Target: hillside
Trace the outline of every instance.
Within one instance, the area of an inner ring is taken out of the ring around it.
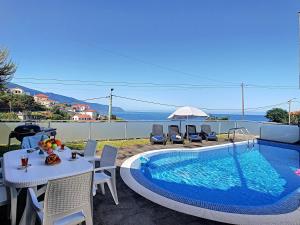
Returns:
[[[11,88],[18,87],[24,90],[26,92],[31,94],[29,95],[41,94],[39,93],[49,96],[49,98],[56,101],[61,103],[74,104],[79,103],[83,104],[87,104],[93,109],[97,111],[98,113],[103,114],[107,114],[108,110],[108,105],[104,105],[102,104],[85,102],[71,97],[66,96],[53,93],[49,92],[43,92],[38,90],[32,89],[13,83],[8,83],[8,88]],[[113,113],[122,112],[124,112],[125,111],[121,108],[119,107],[113,107]]]

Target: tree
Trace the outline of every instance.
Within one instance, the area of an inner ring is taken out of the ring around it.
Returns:
[[[10,60],[8,60],[8,54],[9,54],[7,49],[1,50],[0,48],[0,92],[2,92],[4,90],[7,83],[12,77],[16,70],[16,65]]]
[[[35,102],[33,97],[28,95],[14,95],[7,93],[3,92],[1,93],[0,91],[0,111],[5,112],[7,112],[11,110],[15,112],[22,111],[20,112],[27,111],[44,111],[45,109],[45,107]]]
[[[272,109],[267,111],[266,116],[264,116],[270,120],[270,121],[274,122],[283,123],[287,123],[288,121],[288,112],[286,110],[279,108],[274,108]]]
[[[52,111],[52,116],[50,116],[50,119],[53,120],[68,120],[70,119],[70,115],[66,112],[62,110],[61,110],[59,106],[54,106],[53,108],[52,106],[51,113]]]

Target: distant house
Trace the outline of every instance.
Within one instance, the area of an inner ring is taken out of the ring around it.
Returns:
[[[72,118],[72,120],[77,121],[87,121],[92,120],[92,117],[88,115],[82,114],[75,114]]]
[[[43,94],[37,94],[35,95],[34,96],[34,100],[37,101],[45,101],[49,99],[49,97],[47,95]]]
[[[299,116],[300,115],[300,111],[295,111],[290,113],[292,114],[290,115]]]
[[[93,120],[97,119],[97,116],[98,114],[96,110],[88,109],[90,110],[86,110],[78,113],[82,115],[87,115],[91,117]]]
[[[82,112],[90,109],[89,105],[85,104],[76,104],[72,105],[72,108],[74,112]]]
[[[48,108],[49,108],[55,105],[56,103],[56,101],[49,99],[49,97],[47,95],[43,94],[37,94],[33,96],[35,101],[36,102],[47,107]]]
[[[26,94],[23,89],[19,88],[11,88],[9,89],[10,93],[15,94]]]

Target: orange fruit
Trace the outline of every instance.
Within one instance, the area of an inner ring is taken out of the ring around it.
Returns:
[[[51,148],[52,146],[51,142],[47,142],[46,146],[47,148]]]

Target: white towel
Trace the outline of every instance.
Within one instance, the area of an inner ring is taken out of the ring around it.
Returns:
[[[23,138],[22,143],[21,145],[22,149],[26,149],[38,147],[39,140],[40,141],[42,141],[48,138],[48,136],[44,134],[37,134],[33,136],[28,136]]]

